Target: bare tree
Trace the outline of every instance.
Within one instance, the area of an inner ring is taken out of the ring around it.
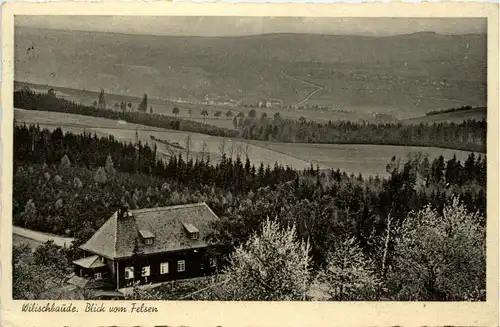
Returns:
[[[186,157],[186,161],[187,163],[189,159],[190,149],[191,151],[192,141],[191,136],[189,133],[186,137],[185,141]]]
[[[229,149],[230,158],[233,159],[233,157],[235,149],[235,143],[232,139],[231,144],[231,145]]]
[[[245,158],[248,160],[249,158],[249,145],[247,142],[244,149]]]
[[[221,157],[224,156],[226,149],[226,139],[224,138],[222,138],[218,147]]]
[[[205,139],[202,143],[201,150],[200,150],[202,158],[202,161],[204,161],[207,153],[207,149],[208,147],[207,142]]]
[[[240,158],[241,158],[241,155],[243,151],[243,144],[240,142],[238,142],[236,149],[236,156]]]

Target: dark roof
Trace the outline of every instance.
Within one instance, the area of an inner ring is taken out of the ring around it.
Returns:
[[[97,268],[102,267],[107,265],[100,260],[98,255],[94,255],[92,256],[73,261],[73,263],[79,266],[86,268]]]
[[[182,205],[158,208],[131,210],[132,215],[118,219],[118,212],[114,213],[104,224],[80,249],[88,251],[112,259],[131,257],[137,249],[144,254],[149,254],[180,250],[184,249],[205,247],[209,245],[205,238],[210,231],[210,223],[218,219],[214,212],[205,203]],[[196,239],[191,239],[184,229],[185,224],[190,224],[197,227],[200,231],[200,237]],[[141,231],[154,231],[155,240],[153,244],[144,244],[142,237],[139,237]]]

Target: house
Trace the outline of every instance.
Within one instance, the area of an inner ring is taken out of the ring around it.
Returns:
[[[165,282],[171,280],[205,276],[214,273],[220,262],[220,258],[216,253],[217,245],[208,241],[207,237],[211,230],[211,223],[219,219],[206,203],[198,203],[157,208],[130,210],[125,206],[120,207],[86,243],[80,247],[87,254],[84,258],[74,261],[74,272],[73,281],[80,279],[80,283],[85,283],[81,279],[96,281],[103,281],[113,289],[118,290],[140,284],[151,284]]]

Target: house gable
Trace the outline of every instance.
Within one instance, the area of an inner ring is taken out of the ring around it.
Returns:
[[[84,250],[112,259],[129,258],[138,252],[145,255],[205,247],[209,245],[206,239],[211,230],[211,223],[218,218],[205,203],[193,204],[156,208],[133,210],[126,212],[119,210],[80,248]],[[152,243],[145,241],[151,237],[155,239]],[[192,232],[197,233],[197,238],[192,237]]]

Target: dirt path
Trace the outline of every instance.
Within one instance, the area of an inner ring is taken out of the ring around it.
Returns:
[[[283,72],[281,72],[281,75],[289,79],[303,83],[317,88],[317,89],[313,91],[305,98],[296,104],[298,106],[309,100],[312,96],[318,92],[319,92],[324,89],[324,87],[317,84],[312,83],[304,80],[295,78]]]
[[[43,243],[52,240],[55,245],[65,248],[69,248],[74,239],[72,238],[63,237],[56,235],[45,233],[40,232],[16,226],[12,226],[12,230],[13,234],[36,242]]]

